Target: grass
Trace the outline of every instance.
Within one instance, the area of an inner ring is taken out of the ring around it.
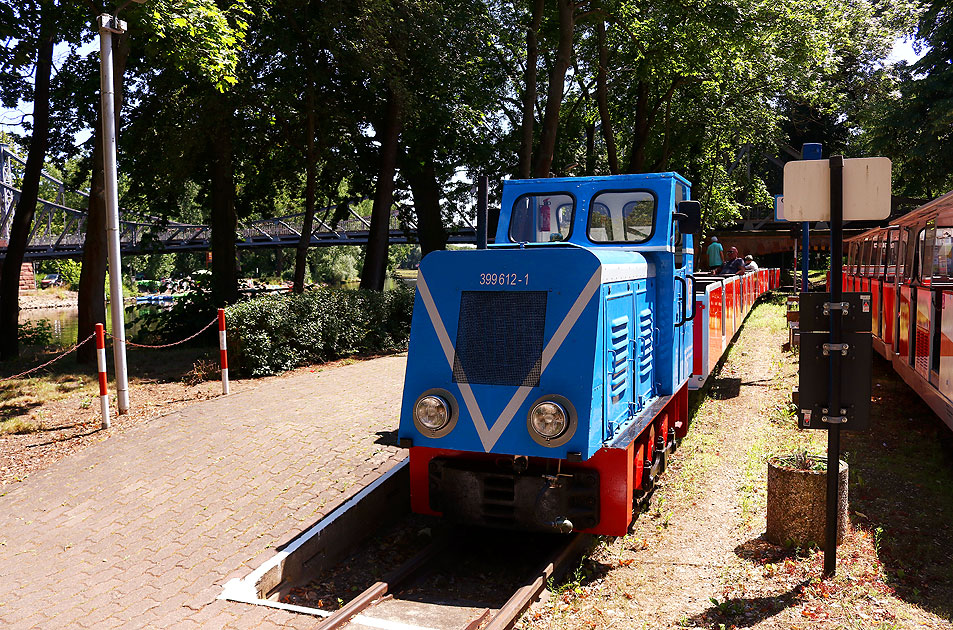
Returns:
[[[44,406],[73,397],[77,399],[78,409],[88,409],[98,396],[98,381],[96,365],[79,365],[73,357],[68,356],[41,371],[23,378],[0,382],[0,434],[20,434],[43,430],[46,424],[36,419],[44,413]],[[208,349],[182,347],[158,350],[139,349],[130,347],[126,350],[130,387],[144,383],[180,381],[189,384],[218,377],[217,353]],[[7,374],[21,372],[52,358],[54,353],[25,353],[21,358],[0,365]],[[112,353],[107,351],[107,371],[113,378],[115,373],[111,363]],[[115,392],[114,381],[111,377],[110,391]]]

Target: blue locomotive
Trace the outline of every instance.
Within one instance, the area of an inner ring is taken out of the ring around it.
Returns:
[[[572,530],[614,535],[624,535],[631,521],[633,499],[652,486],[675,442],[687,429],[687,393],[693,362],[692,320],[695,314],[692,232],[698,228],[699,205],[690,199],[690,183],[675,173],[505,181],[495,242],[486,249],[432,252],[420,263],[399,429],[400,445],[409,448],[412,508],[417,513],[439,514],[479,525],[568,532]]]

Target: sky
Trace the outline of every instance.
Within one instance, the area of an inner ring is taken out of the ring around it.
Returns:
[[[32,103],[21,102],[17,108],[8,108],[0,107],[0,130],[23,134],[25,130],[18,124],[24,115],[29,115],[32,111]],[[895,40],[893,48],[885,63],[889,64],[904,60],[911,64],[921,57],[925,50],[918,54],[913,50],[913,38],[899,38]],[[68,47],[64,44],[58,44],[54,50],[54,67],[58,67],[68,54]],[[98,48],[98,40],[94,40],[80,48],[80,54],[87,54]],[[75,140],[77,145],[86,141],[92,133],[88,130],[76,135]]]

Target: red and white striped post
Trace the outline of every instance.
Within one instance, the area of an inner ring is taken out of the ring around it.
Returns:
[[[218,308],[218,315],[220,350],[221,374],[223,391],[223,395],[229,395],[228,367],[226,343],[225,312],[223,308]]]
[[[107,386],[106,364],[104,336],[104,325],[98,322],[95,326],[99,386],[102,421],[101,427],[107,430],[110,426],[110,417]]]

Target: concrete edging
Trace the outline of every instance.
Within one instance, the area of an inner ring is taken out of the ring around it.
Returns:
[[[244,578],[235,578],[226,583],[217,599],[265,605],[314,614],[324,612],[283,604],[267,598],[275,597],[295,585],[304,575],[317,573],[339,562],[361,541],[374,532],[381,523],[409,512],[409,460],[405,458],[378,479],[347,500],[278,551],[275,555]]]

